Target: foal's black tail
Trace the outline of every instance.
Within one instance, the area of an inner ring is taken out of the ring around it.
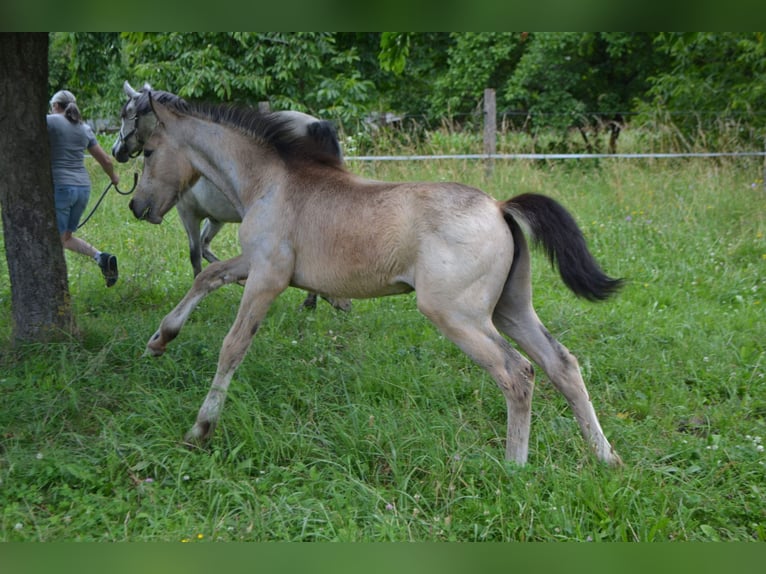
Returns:
[[[506,219],[511,218],[519,218],[527,224],[535,242],[541,244],[552,264],[558,268],[563,281],[576,295],[591,300],[602,300],[607,298],[618,290],[624,282],[620,279],[611,278],[604,273],[588,249],[583,234],[571,214],[555,200],[539,194],[523,194],[512,198],[502,204]]]

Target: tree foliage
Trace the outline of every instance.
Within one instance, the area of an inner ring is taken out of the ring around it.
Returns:
[[[75,93],[80,108],[86,118],[106,118],[114,114],[122,103],[123,95],[120,89],[125,71],[123,52],[124,45],[119,33],[68,33],[51,33],[49,45],[49,68],[48,91],[50,95],[61,89],[69,89]]]
[[[530,114],[535,122],[543,121],[548,125],[564,130],[573,125],[586,125],[601,116],[622,116],[631,110],[633,100],[640,97],[647,88],[647,79],[655,70],[657,62],[652,52],[652,38],[650,34],[628,33],[536,33],[530,37],[528,46],[507,83],[504,94],[506,104],[512,109],[520,109]]]
[[[491,33],[455,33],[451,35],[452,43],[449,47],[446,69],[436,78],[433,89],[428,98],[431,118],[456,115],[470,117],[480,102],[485,88],[499,88],[507,82],[524,51],[525,34],[506,32],[493,32]]]
[[[147,81],[159,88],[169,90],[185,98],[253,103],[269,100],[272,109],[292,109],[311,112],[321,116],[349,120],[365,110],[373,87],[371,82],[362,78],[355,67],[359,57],[354,46],[338,49],[333,33],[134,33],[125,35],[128,68],[137,80]]]
[[[381,33],[56,33],[51,37],[50,90],[66,86],[85,97],[86,110],[113,117],[122,101],[121,85],[124,78],[139,85],[145,82],[188,98],[246,102],[270,101],[272,109],[297,109],[335,120],[353,132],[370,112],[391,111],[435,127],[447,118],[461,124],[473,122],[485,87],[498,90],[498,112],[532,127],[565,129],[588,125],[619,114],[626,120],[633,113],[690,111],[733,114],[762,125],[766,95],[764,33],[643,33],[609,32],[532,33],[520,32],[448,33],[385,32]],[[698,128],[691,122],[679,122],[679,129],[691,131]]]
[[[654,43],[656,51],[667,57],[668,64],[647,80],[650,85],[637,109],[645,113],[657,115],[670,114],[670,118],[683,134],[692,135],[704,131],[710,134],[735,125],[741,130],[740,135],[748,139],[763,137],[763,129],[766,124],[766,35],[762,32],[728,33],[658,33]]]

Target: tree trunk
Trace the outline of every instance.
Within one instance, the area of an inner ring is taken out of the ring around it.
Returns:
[[[67,337],[76,331],[70,303],[66,264],[56,222],[49,144],[45,116],[48,105],[48,33],[1,33],[0,38],[0,150],[0,202],[6,257],[10,282],[14,342],[31,341],[48,341]]]

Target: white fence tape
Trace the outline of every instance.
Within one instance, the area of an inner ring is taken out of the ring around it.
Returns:
[[[443,155],[400,155],[378,156],[345,156],[345,161],[413,161],[451,159],[463,159],[478,160],[497,159],[502,160],[506,159],[513,160],[576,159],[642,159],[687,158],[698,157],[702,158],[723,157],[766,157],[766,151],[761,152],[699,153],[632,153],[622,154],[618,153],[612,154],[542,154],[530,153],[508,154],[465,154]]]

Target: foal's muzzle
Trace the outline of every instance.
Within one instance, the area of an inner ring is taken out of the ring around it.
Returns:
[[[134,198],[129,203],[129,207],[132,211],[135,217],[140,220],[144,220],[154,224],[159,224],[163,221],[163,217],[161,215],[157,215],[153,209],[151,203],[147,201],[138,201]]]

